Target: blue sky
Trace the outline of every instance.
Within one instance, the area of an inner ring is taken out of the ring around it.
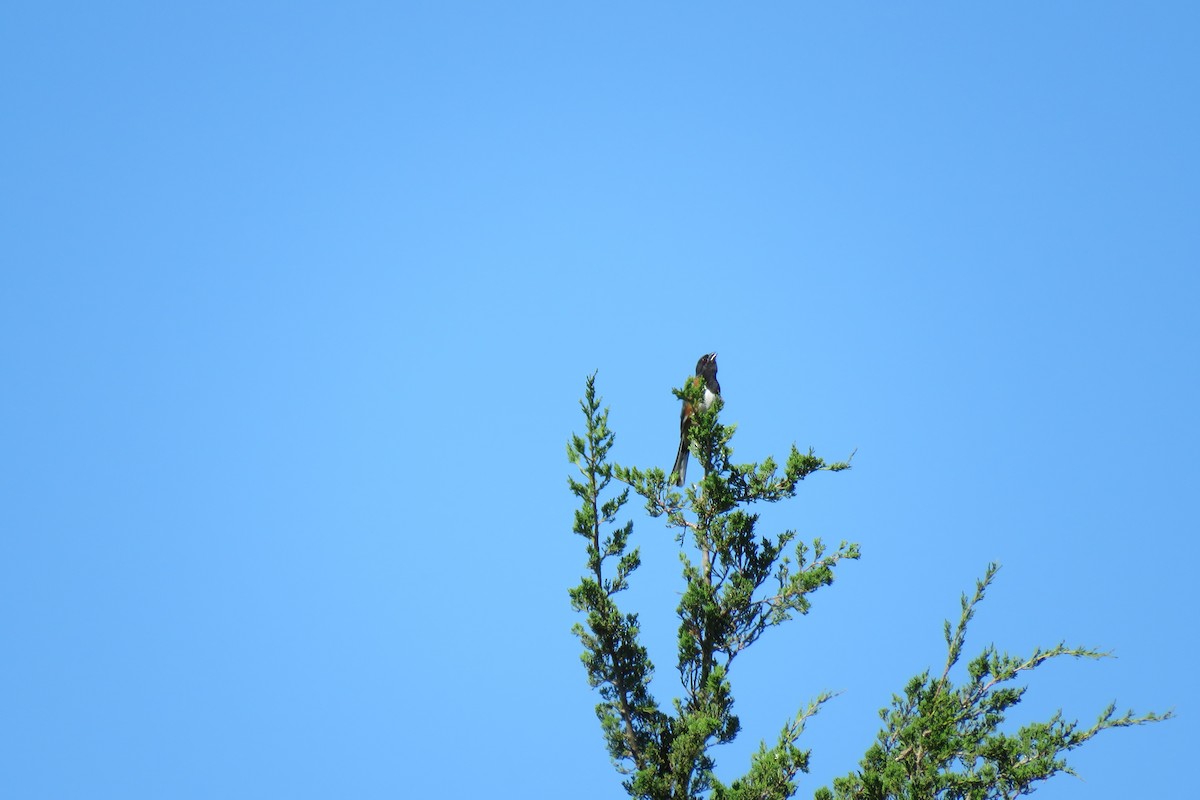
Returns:
[[[763,638],[732,674],[744,733],[715,755],[726,779],[811,696],[840,689],[803,737],[814,758],[798,798],[853,768],[877,729],[875,713],[912,674],[942,664],[941,624],[992,559],[1005,565],[969,636],[968,654],[990,642],[1019,653],[1063,640],[1115,650],[1110,662],[1053,664],[1033,677],[1019,720],[1063,712],[1089,720],[1108,703],[1179,713],[1171,723],[1102,736],[1073,759],[1084,780],[1058,777],[1038,797],[1103,799],[1176,794],[1180,763],[1197,738],[1195,559],[1200,174],[1195,6],[1183,3],[854,4],[268,3],[88,4],[10,3],[0,26],[1,177],[0,398],[0,630],[3,634],[0,785],[18,798],[623,797],[602,745],[566,593],[584,569],[582,542],[572,535],[564,442],[583,425],[576,402],[591,371],[611,409],[620,463],[668,467],[677,441],[676,387],[703,352],[715,350],[739,459],[757,460],[797,443],[833,460],[858,448],[852,472],[812,477],[795,501],[766,510],[764,528],[861,542],[864,555],[816,597],[812,614]],[[679,591],[676,544],[631,505],[645,564],[627,600],[642,616],[662,701],[674,695],[672,610]]]

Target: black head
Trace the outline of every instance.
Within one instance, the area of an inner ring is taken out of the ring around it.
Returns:
[[[696,374],[700,376],[715,377],[717,373],[717,353],[715,352],[701,356],[696,366]]]

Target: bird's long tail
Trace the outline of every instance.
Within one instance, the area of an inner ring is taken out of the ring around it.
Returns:
[[[681,487],[685,484],[687,466],[689,454],[688,444],[686,436],[682,436],[672,472],[677,475],[673,485]]]

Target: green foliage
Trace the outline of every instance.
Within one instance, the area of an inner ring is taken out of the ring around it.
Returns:
[[[587,541],[587,574],[571,592],[573,608],[587,615],[587,624],[573,627],[584,646],[583,659],[591,685],[599,689],[601,701],[596,708],[611,758],[628,777],[623,784],[631,796],[642,798],[694,798],[710,792],[714,798],[785,798],[793,795],[795,775],[808,769],[808,753],[795,745],[806,721],[830,696],[824,693],[786,725],[774,747],[763,745],[745,776],[726,787],[713,774],[712,746],[734,740],[741,724],[734,712],[729,673],[735,658],[771,628],[810,610],[810,594],[832,583],[838,561],[859,558],[858,546],[844,542],[832,550],[818,538],[810,544],[795,542],[796,532],[789,530],[772,537],[757,535],[758,516],[746,509],[756,502],[775,502],[795,496],[797,484],[813,472],[846,470],[848,462],[827,464],[811,452],[803,455],[793,447],[781,474],[771,458],[760,464],[734,464],[730,442],[736,428],[719,423],[720,403],[698,415],[690,431],[692,449],[704,470],[704,479],[681,492],[669,485],[663,469],[621,468],[608,460],[614,438],[595,394],[595,375],[588,377],[582,408],[587,432],[568,442],[568,456],[582,477],[568,479],[571,490],[581,501],[573,530]],[[641,562],[636,549],[628,550],[633,524],[617,525],[617,514],[628,500],[630,489],[642,497],[651,516],[665,518],[667,526],[678,530],[677,540],[692,547],[680,553],[685,587],[678,609],[677,667],[682,679],[682,695],[673,701],[673,713],[664,712],[648,691],[653,665],[638,639],[637,615],[620,612],[615,600]],[[614,478],[625,486],[614,498],[601,502],[601,496]],[[702,386],[675,392],[701,406]],[[605,570],[609,559],[617,559],[611,578]]]
[[[1117,717],[1111,704],[1091,727],[1081,728],[1077,722],[1066,722],[1058,711],[1045,722],[1028,723],[1011,735],[1000,730],[1006,712],[1021,701],[1026,688],[1009,685],[1019,676],[1053,659],[1064,657],[1102,659],[1110,654],[1086,647],[1074,647],[1061,643],[1048,649],[1037,649],[1028,657],[1002,654],[991,644],[966,666],[967,682],[957,686],[950,679],[951,670],[961,659],[967,626],[999,567],[991,563],[971,600],[963,594],[961,618],[953,630],[948,619],[943,626],[949,653],[941,675],[935,678],[927,671],[909,680],[902,697],[894,695],[891,708],[880,710],[885,726],[855,772],[834,782],[832,792],[823,788],[815,794],[816,800],[868,800],[934,798],[953,800],[998,800],[1032,792],[1039,783],[1060,772],[1072,773],[1064,756],[1105,729],[1144,724],[1169,718],[1172,713],[1135,716],[1131,711]]]
[[[612,480],[612,468],[606,460],[615,438],[607,426],[608,411],[600,412],[592,375],[588,379],[585,399],[581,403],[588,424],[585,437],[574,435],[568,445],[568,457],[586,478],[582,482],[569,477],[570,490],[583,502],[575,515],[574,532],[587,540],[587,567],[591,574],[569,592],[574,609],[587,613],[587,628],[577,623],[573,628],[584,644],[583,660],[591,686],[599,688],[602,700],[596,707],[611,757],[620,765],[630,761],[639,772],[656,762],[666,719],[647,689],[654,669],[645,649],[639,643],[637,614],[621,614],[612,597],[627,587],[628,578],[640,565],[639,551],[627,549],[633,522],[611,529],[617,514],[628,498],[628,488],[604,503],[599,499]],[[618,560],[614,576],[604,576],[605,561],[615,556]]]
[[[859,558],[859,545],[843,541],[832,550],[819,537],[806,545],[792,529],[760,537],[753,504],[794,498],[798,484],[813,472],[847,470],[850,461],[830,463],[793,447],[781,471],[770,457],[761,463],[735,464],[730,444],[736,428],[719,423],[720,403],[697,415],[689,431],[691,449],[704,471],[704,478],[678,491],[661,468],[624,468],[609,461],[614,437],[596,394],[594,374],[588,377],[582,407],[587,429],[567,442],[568,457],[580,474],[567,480],[580,503],[572,530],[586,542],[586,573],[570,592],[572,606],[587,617],[572,627],[585,647],[582,657],[589,681],[601,697],[596,709],[609,753],[630,796],[650,800],[782,800],[794,796],[796,776],[808,770],[809,752],[796,744],[807,720],[832,696],[824,692],[787,722],[773,745],[761,744],[744,775],[726,785],[714,775],[713,746],[732,741],[740,731],[729,677],[736,658],[770,629],[810,611],[812,593],[832,583],[840,561]],[[966,666],[967,681],[956,687],[949,675],[961,658],[967,625],[998,567],[991,564],[971,600],[964,596],[958,626],[944,625],[949,655],[941,676],[917,675],[881,714],[885,726],[855,772],[816,792],[817,800],[1005,799],[1032,791],[1037,783],[1069,768],[1062,756],[1104,730],[1166,719],[1171,714],[1117,715],[1111,706],[1087,729],[1054,715],[1046,722],[1027,725],[1010,734],[998,730],[1008,710],[1021,701],[1025,688],[1009,685],[1017,676],[1059,656],[1100,659],[1105,652],[1062,644],[1024,657],[1008,656],[990,646]],[[683,690],[666,712],[648,690],[655,669],[639,638],[638,616],[620,611],[616,600],[641,564],[639,549],[629,547],[634,524],[616,521],[633,491],[644,499],[647,512],[677,532],[684,585],[679,606],[676,663]],[[700,408],[701,386],[674,391]],[[614,479],[623,488],[609,492]]]

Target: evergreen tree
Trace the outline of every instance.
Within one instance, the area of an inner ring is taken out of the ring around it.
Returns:
[[[705,477],[677,492],[661,468],[624,468],[609,460],[615,438],[595,391],[595,374],[587,378],[582,407],[587,430],[568,441],[568,456],[581,475],[567,480],[581,504],[575,515],[574,532],[586,540],[587,573],[569,593],[573,607],[587,618],[573,627],[585,647],[582,657],[590,684],[600,692],[596,710],[611,757],[630,796],[650,800],[682,800],[707,796],[715,800],[780,800],[794,796],[797,775],[808,770],[809,752],[796,744],[807,720],[832,696],[822,692],[785,722],[774,745],[761,744],[744,776],[726,785],[715,776],[711,747],[732,741],[740,730],[729,677],[734,660],[768,630],[810,610],[810,594],[832,583],[840,561],[859,558],[859,545],[843,541],[834,549],[817,539],[806,545],[789,529],[773,538],[756,533],[759,516],[749,510],[756,502],[777,502],[794,496],[799,482],[815,472],[848,470],[849,461],[831,463],[793,447],[781,472],[770,457],[760,464],[734,464],[730,444],[736,428],[719,423],[720,402],[697,414],[687,436]],[[817,800],[908,798],[1007,798],[1031,791],[1035,784],[1069,768],[1062,756],[1106,728],[1130,726],[1167,718],[1171,715],[1116,716],[1111,706],[1092,727],[1082,729],[1057,715],[1008,735],[998,731],[1006,710],[1019,703],[1024,689],[1007,685],[1020,674],[1056,657],[1102,658],[1100,651],[1061,644],[1025,658],[1002,655],[990,646],[967,666],[968,682],[955,687],[949,671],[960,660],[967,624],[998,568],[991,564],[972,599],[963,598],[962,616],[956,628],[945,625],[949,654],[943,674],[934,680],[928,672],[914,678],[881,714],[886,726],[855,772],[816,793]],[[684,590],[678,608],[677,665],[683,688],[667,713],[649,691],[654,667],[639,637],[638,615],[621,611],[616,601],[641,563],[639,549],[630,547],[633,522],[617,523],[632,490],[643,498],[650,517],[663,518],[680,543]],[[675,394],[699,408],[704,388],[686,386]],[[614,480],[623,487],[609,492]]]
[[[1026,688],[1009,685],[1020,675],[1058,657],[1101,659],[1111,655],[1092,648],[1059,644],[1024,657],[1002,654],[991,644],[967,665],[967,682],[955,687],[949,675],[962,656],[967,626],[999,567],[993,562],[977,585],[973,598],[962,595],[962,615],[953,630],[948,619],[943,626],[949,653],[941,675],[935,678],[927,671],[909,680],[902,697],[893,695],[891,708],[879,711],[885,726],[861,762],[859,771],[834,780],[833,791],[823,788],[816,793],[816,800],[869,800],[931,798],[951,800],[1004,800],[1033,792],[1036,785],[1060,772],[1074,774],[1063,756],[1106,729],[1138,725],[1170,718],[1171,713],[1135,715],[1131,710],[1117,717],[1115,703],[1107,707],[1092,726],[1082,729],[1056,712],[1048,721],[1028,724],[1009,735],[999,730],[1007,711],[1020,702]]]

